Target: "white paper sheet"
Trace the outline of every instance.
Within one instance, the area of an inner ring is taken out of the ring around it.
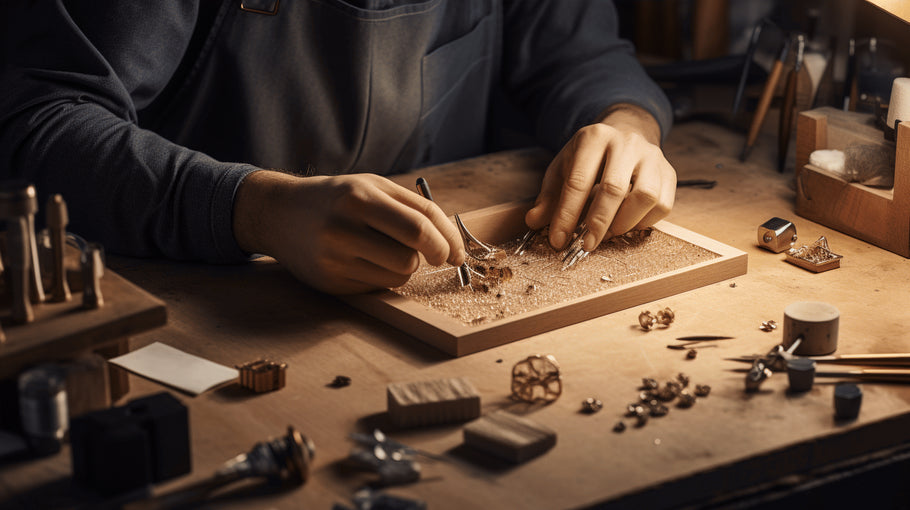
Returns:
[[[237,379],[239,374],[238,370],[184,352],[175,348],[157,342],[132,352],[109,360],[112,363],[139,375],[177,388],[193,395],[197,395],[224,383]]]

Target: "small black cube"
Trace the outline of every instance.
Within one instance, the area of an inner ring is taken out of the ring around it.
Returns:
[[[136,489],[146,485],[170,479],[189,472],[191,467],[187,408],[167,392],[163,392],[131,401],[123,406],[86,414],[73,420],[70,431],[73,471],[74,480],[108,495]]]

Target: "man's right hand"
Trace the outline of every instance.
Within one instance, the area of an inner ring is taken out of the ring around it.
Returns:
[[[234,201],[233,224],[235,238],[243,251],[271,255],[300,280],[319,290],[335,294],[357,293],[378,288],[388,288],[403,285],[419,265],[418,251],[432,265],[441,265],[447,261],[458,267],[465,257],[459,232],[436,204],[380,176],[369,174],[361,174],[327,177],[300,177],[275,171],[261,170],[248,175],[241,184]]]

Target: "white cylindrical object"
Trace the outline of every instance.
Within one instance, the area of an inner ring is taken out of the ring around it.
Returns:
[[[895,129],[895,121],[910,122],[910,78],[906,77],[898,77],[893,82],[887,118],[887,127]]]

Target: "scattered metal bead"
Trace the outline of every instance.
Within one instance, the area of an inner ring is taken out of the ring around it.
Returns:
[[[733,282],[728,285],[732,288],[736,288],[737,286],[738,285],[734,282]]]
[[[669,408],[665,405],[660,403],[656,403],[656,405],[651,406],[649,410],[650,416],[655,417],[662,417],[669,413]]]
[[[711,388],[709,385],[702,385],[700,384],[695,386],[694,394],[698,397],[705,397],[710,394]]]
[[[635,414],[636,422],[636,427],[642,427],[648,422],[649,413],[642,407],[640,413]]]
[[[696,401],[696,397],[687,391],[684,391],[680,393],[678,401],[677,406],[681,408],[688,408],[693,406]]]
[[[642,378],[642,389],[649,390],[653,390],[658,389],[659,383],[653,378]]]
[[[649,331],[653,328],[657,321],[656,317],[652,315],[650,311],[644,311],[640,313],[638,318],[641,328],[646,331]]]
[[[620,421],[619,420],[614,426],[612,430],[617,433],[621,433],[625,431],[626,430],[626,426],[624,422]]]
[[[639,400],[642,402],[646,402],[650,400],[656,396],[656,394],[654,390],[644,390],[639,393]]]
[[[582,403],[582,411],[586,413],[591,414],[595,413],[601,410],[603,406],[602,401],[592,397],[590,397],[585,399]]]
[[[767,320],[769,321],[763,321],[760,326],[759,329],[765,332],[770,332],[776,329],[777,325],[776,321],[772,320]]]
[[[672,388],[666,386],[662,388],[657,392],[657,397],[662,401],[667,402],[671,401],[677,397],[678,393]]]
[[[691,348],[687,351],[686,356],[686,358],[692,360],[690,359],[694,359],[697,357],[697,353],[696,349],[692,348]]]
[[[330,384],[331,387],[338,388],[349,386],[352,382],[352,380],[349,376],[341,375],[337,375]]]
[[[689,385],[690,380],[689,376],[683,373],[679,373],[677,376],[677,380],[683,389]]]
[[[657,312],[656,319],[657,323],[665,326],[669,326],[675,319],[675,313],[667,306],[666,308]]]
[[[635,416],[644,412],[644,408],[641,404],[637,403],[632,403],[627,406],[626,411],[626,416]]]

